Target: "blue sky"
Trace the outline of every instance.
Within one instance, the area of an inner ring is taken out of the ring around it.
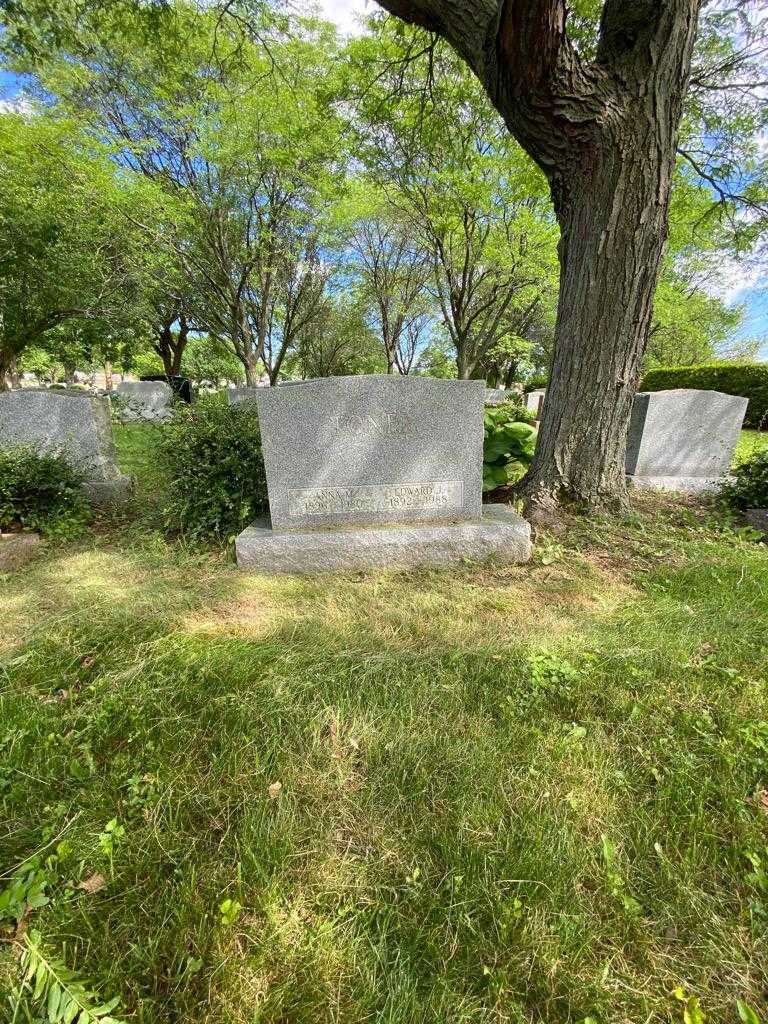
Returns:
[[[764,273],[758,273],[734,267],[723,273],[723,280],[716,285],[718,293],[724,296],[730,305],[740,304],[745,307],[746,315],[737,336],[744,339],[762,338],[761,358],[768,359],[768,276]],[[371,0],[319,0],[318,6],[325,17],[336,22],[342,31],[355,33],[359,28],[359,18],[371,12],[376,6]],[[10,72],[0,69],[0,108],[18,96],[23,84],[18,76]]]

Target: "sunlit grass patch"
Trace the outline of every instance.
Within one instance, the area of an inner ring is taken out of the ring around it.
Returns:
[[[109,527],[85,542],[51,549],[0,592],[4,631],[0,675],[0,863],[9,872],[41,849],[47,899],[30,919],[51,948],[106,995],[121,994],[123,1018],[144,1024],[361,1021],[599,1022],[682,1021],[682,1004],[670,993],[679,986],[699,999],[710,1020],[737,1024],[736,999],[746,999],[765,1019],[768,833],[761,795],[768,787],[768,726],[765,713],[768,558],[765,548],[734,533],[705,505],[641,496],[626,521],[574,519],[561,535],[544,537],[530,566],[363,573],[316,580],[242,575],[220,552],[197,552],[145,531]],[[9,943],[0,952],[0,990],[17,984],[17,966]],[[99,874],[105,884],[94,893],[78,887]]]

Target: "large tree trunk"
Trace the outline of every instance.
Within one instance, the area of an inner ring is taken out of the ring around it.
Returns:
[[[618,138],[609,132],[596,150],[596,159],[553,183],[553,196],[561,229],[560,253],[561,277],[551,381],[547,390],[534,465],[523,487],[532,509],[541,514],[554,509],[562,502],[575,501],[588,507],[623,507],[627,500],[625,465],[627,429],[648,337],[656,281],[666,233],[669,196],[674,160],[674,146],[660,146],[650,124],[641,115],[630,132],[625,123]]]
[[[675,157],[678,126],[687,85],[700,0],[604,0],[595,58],[585,59],[568,37],[566,0],[377,0],[389,12],[445,37],[474,71],[512,133],[548,177],[561,230],[561,281],[553,372],[543,413],[540,439],[532,469],[525,483],[529,513],[551,512],[564,500],[596,507],[624,506],[627,500],[624,460],[627,428],[652,311],[652,303],[666,228],[670,180]]]

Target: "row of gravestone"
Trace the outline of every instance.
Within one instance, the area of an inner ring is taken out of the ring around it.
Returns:
[[[298,382],[292,387],[240,389],[228,393],[230,402],[254,401],[258,411],[267,479],[271,522],[253,525],[236,539],[238,563],[265,571],[311,571],[379,565],[441,564],[463,558],[495,557],[506,562],[525,561],[530,553],[530,526],[505,505],[482,505],[482,473],[484,382],[369,375]],[[636,399],[628,438],[627,471],[635,485],[673,490],[703,490],[716,488],[728,472],[748,401],[714,392],[684,390],[639,394]],[[0,393],[0,444],[34,444],[45,451],[63,451],[87,476],[89,493],[98,502],[125,496],[131,484],[116,466],[108,400],[71,392],[25,390]]]

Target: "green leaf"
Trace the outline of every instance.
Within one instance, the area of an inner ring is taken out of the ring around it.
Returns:
[[[700,1008],[698,998],[692,995],[686,1003],[683,1014],[684,1024],[704,1024],[706,1018]]]
[[[743,1024],[761,1024],[760,1020],[757,1014],[751,1006],[742,1000],[737,1000],[736,1005],[739,1017]]]

